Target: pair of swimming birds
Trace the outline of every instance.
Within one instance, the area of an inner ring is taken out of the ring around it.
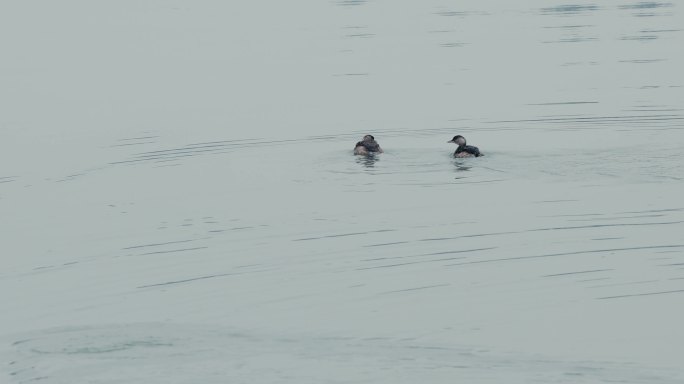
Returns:
[[[466,145],[466,139],[460,135],[456,135],[447,143],[454,143],[459,145],[453,155],[458,158],[473,157],[479,157],[483,155],[476,146]],[[362,140],[356,143],[354,150],[354,155],[367,155],[375,153],[382,153],[384,152],[372,135],[365,135]]]

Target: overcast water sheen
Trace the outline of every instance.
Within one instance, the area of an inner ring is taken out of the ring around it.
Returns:
[[[85,383],[639,383],[684,383],[684,168],[684,3],[611,0],[598,2],[394,0],[209,1],[85,1],[0,2],[0,305],[0,383]],[[461,133],[486,156],[455,160],[449,139]],[[386,152],[372,157],[352,157],[353,143],[372,133]]]

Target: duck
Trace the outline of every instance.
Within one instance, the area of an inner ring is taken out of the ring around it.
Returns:
[[[375,140],[374,136],[369,134],[364,136],[362,140],[356,143],[354,150],[354,155],[367,155],[375,153],[384,153],[383,149],[380,146]]]
[[[453,155],[454,157],[458,158],[473,157],[477,157],[484,156],[476,146],[466,145],[466,138],[460,135],[456,135],[447,143],[454,143],[458,145],[456,150]]]

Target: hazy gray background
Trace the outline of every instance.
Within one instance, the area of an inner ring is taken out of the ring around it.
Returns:
[[[684,13],[679,2],[604,1],[599,3],[440,1],[142,1],[0,1],[0,230],[1,368],[6,382],[90,383],[380,383],[682,382],[684,271],[683,71]],[[353,144],[368,132],[374,134],[387,153],[373,159],[352,157]],[[448,139],[462,133],[487,156],[456,161]]]

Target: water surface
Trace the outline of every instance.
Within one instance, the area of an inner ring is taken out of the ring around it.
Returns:
[[[71,383],[81,380],[103,383],[236,382],[253,383],[388,382],[491,383],[568,382],[680,383],[684,378],[681,301],[684,297],[683,110],[683,12],[677,2],[464,2],[367,1],[239,2],[140,1],[111,3],[41,2],[41,9],[21,3],[1,5],[0,41],[5,49],[0,67],[0,166],[2,342],[2,371],[7,382]],[[454,159],[449,139],[460,133],[487,156],[475,159]],[[351,156],[353,145],[366,133],[374,134],[386,152],[370,158]]]

